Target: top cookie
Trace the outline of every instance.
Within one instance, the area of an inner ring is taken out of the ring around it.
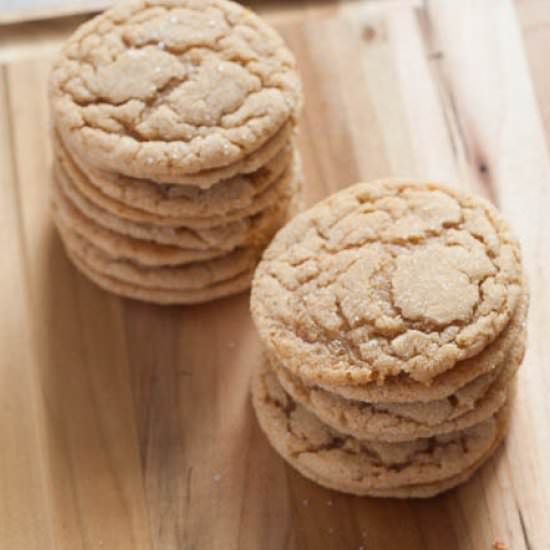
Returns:
[[[293,56],[273,29],[252,12],[235,3],[225,0],[149,0],[123,2],[80,27],[67,42],[53,69],[50,80],[50,97],[55,125],[71,150],[97,168],[168,183],[180,183],[188,175],[238,162],[260,147],[298,113],[301,103],[301,90]]]
[[[521,263],[519,245],[495,208],[483,199],[437,184],[403,181],[382,181],[352,186],[330,197],[299,216],[279,232],[267,250],[256,272],[252,289],[251,304],[254,319],[264,343],[283,365],[309,382],[336,385],[361,384],[401,375],[426,384],[455,364],[478,353],[499,335],[508,322],[521,294]]]

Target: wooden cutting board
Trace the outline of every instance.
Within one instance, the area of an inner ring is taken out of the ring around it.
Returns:
[[[70,265],[54,232],[48,210],[50,154],[46,86],[49,60],[39,48],[0,67],[0,224],[2,243],[0,282],[0,548],[12,550],[93,550],[326,549],[489,550],[497,540],[514,550],[550,549],[550,398],[550,337],[550,184],[548,140],[540,110],[549,113],[550,87],[546,59],[550,50],[550,16],[541,1],[518,3],[536,83],[530,77],[516,12],[511,0],[409,1],[334,3],[317,11],[302,4],[300,17],[279,15],[273,6],[270,15],[297,55],[305,83],[307,105],[301,122],[300,145],[304,161],[308,204],[357,181],[387,176],[414,176],[444,180],[479,192],[498,204],[521,238],[532,295],[529,350],[520,377],[518,401],[508,442],[468,485],[429,501],[396,501],[349,497],[317,487],[292,470],[268,446],[253,417],[248,396],[248,377],[257,364],[259,344],[250,320],[247,294],[197,307],[156,307],[114,297],[93,286]]]

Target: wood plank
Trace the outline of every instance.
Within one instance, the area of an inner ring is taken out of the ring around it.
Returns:
[[[520,374],[519,395],[509,442],[497,470],[484,469],[483,476],[484,494],[473,494],[464,501],[463,511],[466,516],[468,529],[473,535],[479,522],[474,503],[485,497],[488,532],[471,536],[475,548],[489,543],[489,535],[501,538],[512,548],[543,548],[550,543],[548,508],[550,504],[548,469],[545,458],[550,450],[550,434],[539,428],[550,415],[548,376],[545,361],[549,351],[546,333],[550,324],[550,296],[547,290],[550,277],[549,265],[541,259],[550,257],[550,221],[546,213],[550,202],[550,165],[539,111],[534,97],[513,4],[496,0],[482,3],[471,1],[453,5],[431,2],[426,13],[434,39],[440,47],[449,91],[452,95],[473,183],[476,188],[495,200],[516,231],[522,243],[525,266],[533,297],[529,322],[530,341],[527,356]]]
[[[8,116],[0,116],[0,227],[3,253],[0,262],[0,302],[5,313],[0,318],[0,445],[0,494],[0,539],[6,548],[23,548],[31,550],[53,549],[50,529],[48,497],[44,484],[44,456],[39,440],[39,432],[42,426],[41,403],[33,377],[32,358],[29,349],[30,338],[28,296],[26,287],[27,277],[24,264],[16,168],[13,163],[13,152],[12,142],[13,120],[9,109],[6,75],[4,68],[0,72],[0,111]]]
[[[32,315],[31,337],[27,345],[34,353],[34,376],[43,393],[45,402],[43,436],[46,458],[39,463],[46,469],[51,525],[56,542],[55,548],[68,550],[106,548],[146,550],[151,547],[129,382],[129,373],[120,302],[99,291],[76,273],[63,254],[59,240],[54,233],[49,213],[49,185],[50,163],[46,85],[49,63],[29,62],[6,67],[10,106],[13,118],[13,142],[18,188],[21,198],[22,224],[19,230],[23,242]]]
[[[523,34],[523,38],[534,88],[545,129],[547,143],[550,143],[550,75],[548,69],[547,53],[550,42],[550,13],[547,0],[524,0],[518,3],[517,11]]]
[[[0,27],[0,63],[6,63],[29,59],[36,59],[40,57],[50,57],[56,54],[63,42],[76,27],[85,22],[88,16],[75,16],[66,18],[44,21],[30,22]]]

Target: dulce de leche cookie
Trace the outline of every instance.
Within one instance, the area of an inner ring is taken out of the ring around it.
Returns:
[[[485,200],[436,183],[405,181],[380,181],[352,186],[330,197],[299,216],[279,232],[266,251],[254,277],[251,305],[254,320],[269,354],[304,381],[334,388],[375,382],[382,384],[386,378],[400,376],[425,384],[452,368],[456,363],[474,356],[495,340],[510,321],[522,293],[521,265],[519,246],[499,212]]]

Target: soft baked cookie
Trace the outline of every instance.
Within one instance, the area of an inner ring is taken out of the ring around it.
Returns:
[[[151,287],[146,287],[120,280],[97,271],[93,266],[87,263],[87,259],[79,255],[78,250],[66,246],[67,254],[80,272],[97,285],[105,290],[124,297],[160,305],[174,305],[178,304],[187,305],[202,303],[238,294],[249,289],[254,269],[242,273],[231,279],[201,289],[183,290],[170,290]]]
[[[373,497],[406,499],[404,498],[431,498],[465,483],[487,462],[502,443],[506,435],[510,415],[511,414],[507,403],[496,418],[499,427],[499,431],[492,445],[480,459],[457,475],[446,478],[443,480],[431,483],[426,483],[410,484],[395,488],[383,489],[369,489],[368,492],[361,492],[357,494]],[[331,481],[319,476],[313,471],[301,465],[298,469],[304,476],[328,488],[354,493],[355,489],[352,487],[349,491],[340,487],[333,487]]]
[[[127,260],[117,260],[107,255],[89,241],[82,238],[74,229],[64,224],[64,220],[54,202],[54,219],[68,255],[79,270],[96,284],[106,290],[125,297],[158,304],[197,304],[240,293],[249,288],[262,247],[258,245],[248,249],[238,249],[230,260],[223,256],[209,261],[177,266],[172,269],[164,267],[148,268]],[[286,219],[290,219],[304,207],[301,190],[301,179],[295,181],[295,188],[286,207]],[[153,249],[148,252],[154,256]],[[221,269],[216,263],[223,264]]]
[[[58,223],[57,227],[66,247],[97,271],[121,281],[135,284],[139,286],[170,290],[192,290],[211,286],[226,280],[231,279],[244,272],[252,270],[257,263],[261,254],[261,249],[250,247],[238,249],[226,255],[209,260],[179,265],[155,266],[149,267],[127,259],[108,255],[100,249],[92,242],[71,231],[63,223]]]
[[[223,226],[214,230],[195,231],[184,229],[180,229],[167,234],[167,229],[160,231],[156,228],[150,228],[139,225],[133,227],[132,235],[116,232],[121,222],[113,224],[114,230],[97,223],[93,217],[95,208],[91,205],[86,209],[86,201],[79,201],[80,209],[65,195],[63,180],[67,181],[60,173],[54,177],[52,198],[53,212],[57,223],[63,230],[69,230],[90,242],[109,256],[130,260],[148,267],[186,264],[218,258],[243,247],[255,247],[264,248],[274,234],[287,221],[290,196],[283,197],[279,202],[251,219],[236,226]],[[163,239],[167,244],[156,242]]]
[[[165,183],[191,183],[186,176],[225,167],[233,174],[241,171],[243,162],[295,118],[301,107],[301,88],[293,56],[275,31],[260,18],[239,4],[223,0],[136,0],[119,4],[83,25],[69,38],[53,68],[50,79],[50,99],[55,125],[65,143],[75,156],[100,169]],[[205,188],[217,182],[200,178],[192,183]],[[228,176],[221,171],[220,179]]]
[[[450,479],[470,471],[488,457],[502,437],[504,426],[505,407],[488,419],[463,431],[412,441],[396,443],[364,441],[342,434],[321,423],[319,419],[293,400],[281,387],[275,374],[270,369],[263,367],[257,374],[253,384],[253,402],[260,425],[275,449],[294,467],[308,477],[329,488],[361,495],[377,495],[389,491],[399,491],[411,486],[440,483],[444,485]]]
[[[285,195],[292,191],[295,179],[302,177],[301,161],[298,152],[293,154],[292,161],[269,187],[259,194],[250,206],[241,210],[229,212],[223,216],[212,216],[208,218],[180,218],[166,217],[142,211],[104,195],[101,191],[86,183],[86,179],[77,177],[67,169],[67,164],[55,161],[54,168],[58,172],[60,181],[65,193],[80,210],[84,211],[98,223],[115,231],[132,235],[139,239],[143,232],[136,228],[155,227],[162,244],[177,244],[172,239],[180,228],[205,235],[213,235],[207,241],[219,240],[217,233],[225,242],[230,230],[232,234],[237,233],[240,226],[245,230],[250,219],[276,204]],[[221,233],[219,228],[225,228]]]
[[[100,172],[83,164],[71,156],[58,137],[54,137],[54,151],[57,161],[78,191],[90,201],[115,216],[139,223],[150,223],[163,226],[175,227],[183,225],[195,228],[204,228],[225,224],[255,214],[273,203],[286,181],[299,153],[293,148],[293,142],[289,142],[268,162],[253,173],[241,174],[220,182],[206,190],[190,185],[164,184],[128,177],[120,174]]]
[[[403,181],[380,181],[353,186],[333,195],[299,216],[279,232],[267,250],[256,272],[252,289],[251,307],[256,326],[266,347],[284,366],[308,382],[336,386],[360,385],[375,381],[382,384],[386,378],[401,376],[426,384],[464,360],[473,357],[498,337],[511,318],[522,292],[522,281],[519,246],[498,211],[484,199],[438,184]]]
[[[520,365],[524,354],[524,345],[513,349],[501,365],[473,380],[446,398],[425,402],[393,403],[372,403],[347,399],[329,391],[318,387],[311,387],[301,383],[300,379],[281,366],[271,365],[285,391],[296,401],[303,405],[322,421],[338,431],[360,439],[394,442],[430,437],[435,435],[463,430],[492,416],[503,406],[507,393],[507,386]]]
[[[420,401],[427,402],[448,397],[483,374],[492,372],[497,366],[503,362],[510,353],[516,354],[524,352],[527,338],[526,320],[529,306],[529,295],[524,282],[519,302],[508,324],[496,339],[478,354],[468,359],[456,363],[454,367],[433,378],[428,385],[414,380],[405,375],[385,378],[383,385],[376,382],[364,384],[353,384],[333,386],[319,383],[319,386],[349,399],[376,403],[387,402],[405,403],[413,401]]]

